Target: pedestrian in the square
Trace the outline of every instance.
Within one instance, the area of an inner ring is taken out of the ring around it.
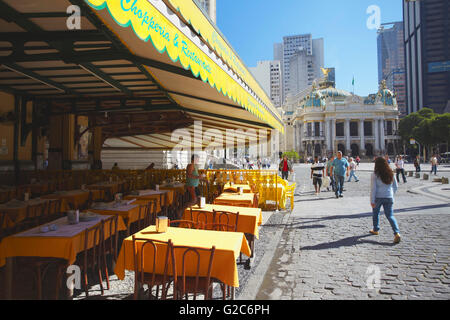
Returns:
[[[325,166],[323,163],[319,162],[318,156],[315,156],[313,165],[311,167],[311,179],[313,179],[313,184],[315,188],[315,195],[319,195],[320,193],[320,189],[322,185],[322,178],[325,174]]]
[[[333,177],[331,166],[332,168],[332,164],[335,158],[334,155],[331,155],[331,156],[327,163],[326,168],[326,174],[327,176],[330,180],[330,184],[332,188],[332,191],[335,192],[335,186],[334,175]],[[329,192],[329,188],[327,188],[328,190]]]
[[[404,169],[404,161],[402,157],[403,156],[398,156],[398,158],[396,162],[395,161],[396,172],[396,176],[397,182],[401,182],[399,180],[399,175],[402,174],[402,178],[404,183],[406,183],[407,182]]]
[[[288,159],[286,155],[285,155],[279,164],[279,171],[283,172],[282,173],[282,179],[283,179],[287,180],[289,175],[290,174],[288,173],[293,171],[291,162]]]
[[[332,164],[331,171],[334,176],[334,178],[336,186],[335,192],[336,198],[342,198],[343,196],[343,190],[345,178],[345,174],[348,178],[349,174],[349,164],[347,160],[342,156],[342,152],[338,150],[337,157]]]
[[[437,172],[438,160],[436,156],[437,155],[433,155],[431,159],[430,160],[431,166],[432,166],[430,174],[434,172],[435,175],[437,175]]]
[[[370,199],[373,210],[373,229],[368,232],[374,235],[378,235],[380,230],[379,221],[379,217],[381,206],[383,206],[384,212],[391,226],[394,233],[394,243],[399,243],[401,239],[398,223],[394,216],[393,206],[394,204],[394,195],[398,188],[397,180],[394,177],[394,175],[387,162],[384,158],[380,157],[376,159],[374,172],[371,177],[371,190]]]
[[[351,156],[349,164],[350,171],[350,175],[348,181],[349,182],[351,182],[352,177],[354,177],[356,182],[359,182],[359,180],[355,173],[356,169],[357,169],[357,165],[353,158]]]
[[[360,160],[359,154],[356,158],[356,163],[358,167],[360,164],[361,158]]]
[[[416,170],[416,173],[420,173],[421,172],[420,161],[420,157],[421,156],[417,155],[414,161],[414,165]]]

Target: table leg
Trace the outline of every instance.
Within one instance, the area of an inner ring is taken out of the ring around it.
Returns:
[[[235,287],[231,287],[231,300],[235,300]]]
[[[5,299],[8,300],[12,300],[12,291],[13,275],[14,257],[8,257],[7,259],[6,257],[5,274]]]

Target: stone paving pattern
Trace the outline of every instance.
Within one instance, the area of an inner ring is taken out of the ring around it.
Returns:
[[[410,177],[406,184],[401,183],[396,198],[394,210],[401,230],[402,240],[400,244],[394,245],[392,229],[384,215],[380,216],[381,231],[379,236],[371,236],[368,232],[372,227],[371,209],[369,203],[370,164],[366,164],[363,171],[358,172],[360,182],[345,183],[344,199],[336,199],[333,192],[325,192],[318,196],[314,195],[309,169],[304,165],[296,166],[296,174],[299,186],[297,190],[295,210],[290,214],[277,250],[256,298],[261,300],[270,299],[293,300],[326,299],[450,299],[450,271],[448,266],[450,259],[450,215],[450,197],[445,193],[449,186],[434,184]],[[378,268],[380,276],[379,287],[369,288],[367,282],[369,276],[376,275],[373,266]],[[428,194],[419,190],[424,184],[430,192],[437,188],[436,193]],[[449,176],[448,171],[439,176]]]

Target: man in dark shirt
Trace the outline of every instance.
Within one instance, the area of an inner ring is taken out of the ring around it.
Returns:
[[[320,194],[320,189],[322,185],[322,178],[325,174],[325,166],[324,164],[319,162],[318,156],[315,156],[313,166],[312,164],[311,171],[311,178],[313,179],[313,183],[315,188],[315,194],[318,195]]]

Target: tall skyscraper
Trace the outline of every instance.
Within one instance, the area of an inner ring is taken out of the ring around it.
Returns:
[[[450,4],[449,0],[431,0],[409,1],[403,0],[404,43],[405,47],[406,73],[406,84],[407,106],[408,114],[418,111],[424,107],[428,107],[439,113],[443,113],[446,107],[450,102]]]
[[[281,72],[281,65],[280,61],[258,61],[256,67],[250,67],[249,69],[255,78],[270,98],[275,107],[277,108],[281,106],[282,81]]]
[[[324,43],[322,38],[313,40],[311,34],[303,34],[283,37],[283,43],[274,43],[274,58],[281,58],[282,72],[282,104],[289,93],[296,94],[295,90],[303,85],[300,83],[308,82],[308,78],[314,77],[315,79],[320,77],[320,68],[324,66]],[[305,65],[305,60],[313,60],[314,62],[311,71],[300,72],[299,65]],[[291,73],[290,64],[294,56],[301,60],[294,67],[294,78],[291,80]],[[304,54],[297,54],[300,52],[304,52]],[[315,73],[312,76],[311,73]]]
[[[387,88],[396,93],[399,111],[403,117],[407,114],[406,105],[406,93],[405,70],[405,60],[403,36],[404,34],[402,22],[395,22],[383,24],[378,31],[377,43],[378,53],[378,80],[380,84],[382,80],[386,80]]]
[[[211,20],[216,24],[216,0],[197,0],[198,2],[202,7],[208,14]]]

